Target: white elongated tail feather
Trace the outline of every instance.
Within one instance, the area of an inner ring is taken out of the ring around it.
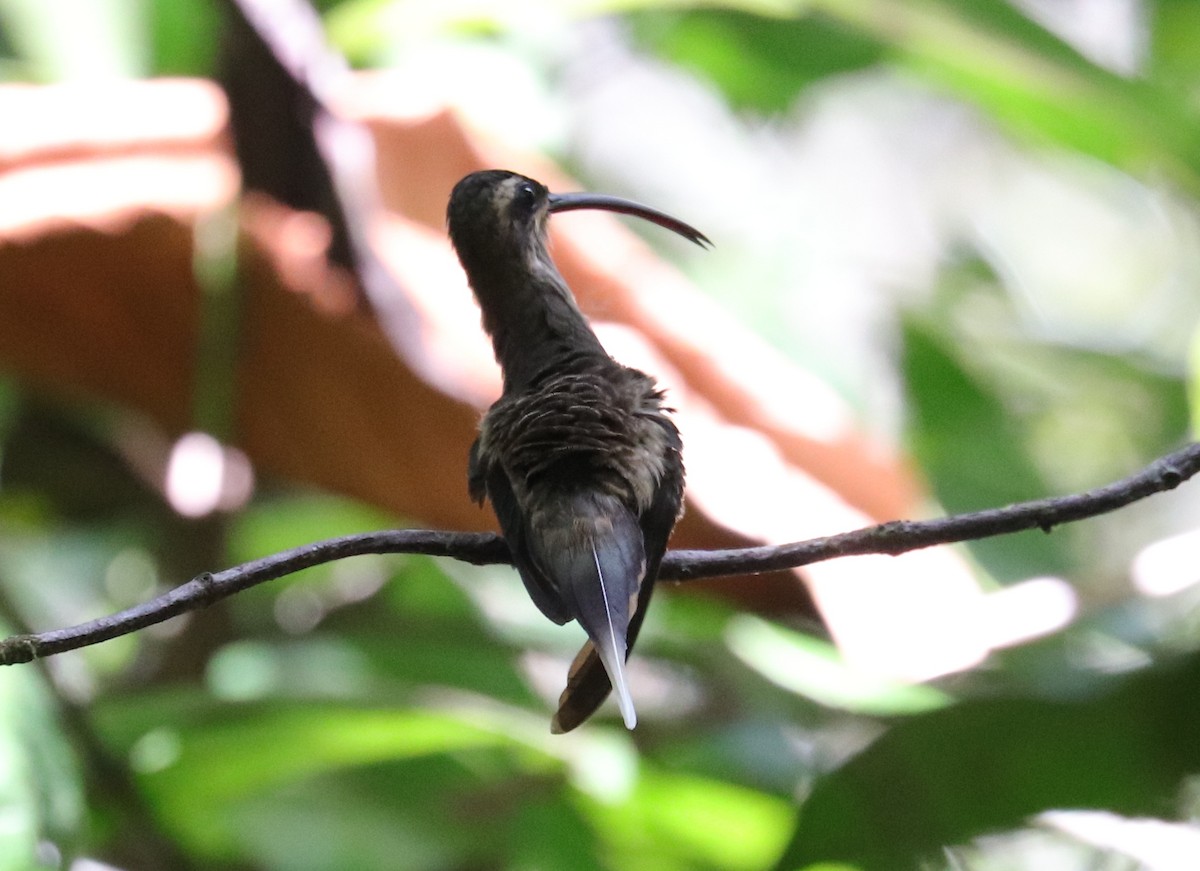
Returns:
[[[606,615],[606,631],[601,633],[593,641],[613,687],[624,723],[627,729],[632,730],[636,727],[637,717],[625,672],[625,663],[627,650],[626,637],[624,628],[618,633],[613,620],[613,612],[609,587],[606,582],[599,555],[593,543],[592,551]],[[620,623],[624,627],[628,622],[628,617]]]

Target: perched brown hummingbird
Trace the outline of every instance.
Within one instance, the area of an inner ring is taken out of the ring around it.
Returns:
[[[666,543],[681,510],[684,481],[681,439],[652,377],[612,360],[588,324],[547,251],[547,219],[551,213],[580,209],[603,209],[642,217],[702,245],[711,244],[703,234],[677,219],[628,200],[584,193],[552,194],[540,182],[511,172],[494,170],[469,174],[454,187],[448,207],[449,234],[478,302],[503,375],[503,394],[484,416],[469,456],[468,483],[472,499],[491,502],[519,573],[533,602],[558,625],[576,618],[590,638],[573,662],[551,730],[569,732],[593,713],[614,686],[625,725],[632,730],[637,720],[625,673],[625,661],[641,625]]]

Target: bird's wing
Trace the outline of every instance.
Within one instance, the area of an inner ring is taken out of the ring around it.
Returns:
[[[575,616],[562,595],[556,582],[544,572],[530,553],[530,539],[528,520],[515,497],[511,483],[503,469],[494,466],[488,474],[486,492],[496,515],[516,568],[532,601],[547,618],[560,625],[570,621]]]

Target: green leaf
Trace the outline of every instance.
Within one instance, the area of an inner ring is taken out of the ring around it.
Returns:
[[[184,76],[214,76],[217,49],[220,42],[221,19],[218,6],[209,0],[150,0],[149,19],[153,57],[153,70],[156,75]]]
[[[97,718],[105,733],[131,748],[131,757],[141,772],[142,785],[172,830],[193,847],[207,854],[226,855],[231,849],[231,818],[240,802],[320,774],[383,761],[418,758],[518,745],[498,730],[469,724],[456,716],[417,709],[378,709],[314,702],[301,704],[274,702],[214,707],[204,698],[193,695],[145,697],[101,709]]]
[[[1125,78],[1093,62],[1023,14],[1007,0],[813,0],[802,7],[824,12],[888,45],[893,61],[952,93],[974,103],[1016,132],[1082,152],[1136,172],[1151,166],[1169,172],[1194,191],[1200,183],[1200,120],[1177,89],[1142,78]]]
[[[227,539],[226,551],[229,564],[234,565],[314,542],[351,534],[395,526],[394,522],[384,514],[361,503],[313,492],[283,496],[275,495],[257,499],[245,510],[231,518]],[[399,574],[425,572],[428,561],[366,555],[315,566],[248,590],[232,602],[239,613],[261,616],[266,613],[261,607],[264,601],[274,601],[287,587],[302,586],[316,591],[319,583],[339,576],[345,584],[374,586],[373,576],[394,571]]]
[[[448,825],[413,812],[413,793],[406,786],[415,776],[427,778],[429,772],[388,766],[393,781],[391,796],[377,791],[365,795],[355,788],[354,779],[343,776],[292,785],[277,793],[240,802],[237,813],[227,819],[240,853],[255,867],[310,871],[355,871],[397,868],[397,857],[404,857],[399,866],[407,870],[464,867],[469,857],[470,827]],[[447,787],[444,781],[432,780],[439,790]]]
[[[732,9],[703,9],[684,12],[649,12],[632,18],[639,41],[661,55],[712,80],[734,106],[766,112],[780,112],[788,109],[807,85],[826,78],[875,64],[883,55],[883,48],[876,39],[822,15],[788,19],[763,17]]]
[[[713,779],[654,770],[643,770],[631,797],[619,804],[592,807],[591,812],[618,854],[614,866],[633,871],[640,869],[713,868],[746,871],[762,868],[782,847],[794,814],[788,801]]]
[[[511,819],[506,820],[513,867],[520,869],[570,868],[579,871],[601,871],[608,866],[600,859],[604,846],[583,812],[565,796],[530,797],[516,807]],[[494,851],[489,851],[485,858],[495,861]]]
[[[451,638],[445,633],[431,632],[420,638],[405,638],[402,644],[385,632],[375,634],[370,638],[359,636],[355,640],[368,654],[373,665],[383,673],[419,685],[453,687],[505,702],[522,704],[540,711],[542,703],[530,691],[515,669],[513,653],[480,634],[469,637]]]
[[[909,868],[921,857],[988,832],[1011,829],[1036,813],[1054,808],[1103,809],[1134,816],[1170,816],[1182,780],[1200,769],[1200,742],[1196,741],[1196,723],[1200,721],[1200,654],[1127,677],[1112,679],[1103,694],[1071,702],[1017,698],[969,702],[897,724],[873,745],[819,783],[801,809],[801,817],[778,869],[792,869],[823,861],[850,862],[865,870]]]
[[[1189,354],[1187,390],[1190,409],[1190,426],[1192,437],[1196,438],[1200,437],[1200,329],[1197,329],[1194,333]]]
[[[241,562],[324,539],[387,527],[395,524],[386,515],[361,503],[324,494],[310,493],[284,498],[259,498],[250,507],[233,518],[228,545],[230,560]]]
[[[1046,487],[1023,444],[1023,436],[997,395],[983,383],[972,376],[930,331],[912,322],[905,324],[903,369],[910,408],[910,439],[912,452],[929,477],[937,498],[949,514],[1000,506],[1048,495]],[[972,542],[969,548],[994,576],[1001,580],[1014,580],[1035,575],[1066,572],[1068,564],[1062,548],[1054,539],[1038,531]]]
[[[844,662],[834,645],[816,638],[793,632],[754,617],[744,616],[732,620],[727,633],[727,642],[732,652],[747,664],[777,685],[827,706],[860,713],[880,715],[919,712],[944,706],[951,701],[950,697],[935,688],[919,684],[906,684],[857,671]]]
[[[883,61],[908,70],[942,90],[977,105],[1018,135],[1085,153],[1132,171],[1163,170],[1192,190],[1200,189],[1200,118],[1178,86],[1178,77],[1125,77],[1096,63],[1004,0],[796,0],[770,5],[752,0],[734,0],[714,9],[683,13],[654,11],[637,18],[640,38],[666,55],[714,80],[736,104],[775,111],[788,105],[802,88],[815,80]],[[1200,29],[1192,3],[1164,3],[1155,22],[1155,44],[1165,51],[1171,71],[1196,68],[1186,34]],[[653,10],[672,3],[637,4]]]
[[[1192,0],[1157,0],[1146,7],[1149,17],[1151,48],[1148,58],[1156,80],[1175,81],[1185,85],[1193,85],[1200,76],[1200,57],[1194,48],[1200,41],[1200,6]]]
[[[228,817],[231,833],[253,866],[294,871],[364,871],[368,869],[438,869],[474,867],[583,868],[597,867],[586,860],[594,838],[555,780],[522,778],[520,770],[499,751],[397,760],[321,775],[239,803],[237,812]],[[551,856],[567,855],[568,861],[535,861],[532,855]]]
[[[36,672],[26,669],[4,669],[0,674],[0,820],[0,871],[22,871],[39,866],[37,858],[39,840],[52,840],[69,849],[83,825],[84,801],[76,760],[55,717],[50,699]]]
[[[27,62],[27,72],[33,78],[47,81],[62,80],[90,81],[98,78],[129,77],[144,73],[147,67],[147,40],[143,29],[138,0],[0,0],[0,23],[7,31],[12,44]]]

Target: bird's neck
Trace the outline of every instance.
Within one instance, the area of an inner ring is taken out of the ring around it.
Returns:
[[[548,262],[538,262],[534,269],[515,270],[508,274],[493,271],[489,279],[481,283],[472,282],[483,312],[483,323],[492,340],[496,358],[502,369],[505,393],[521,392],[548,372],[562,373],[594,367],[598,362],[610,360],[557,270]]]

